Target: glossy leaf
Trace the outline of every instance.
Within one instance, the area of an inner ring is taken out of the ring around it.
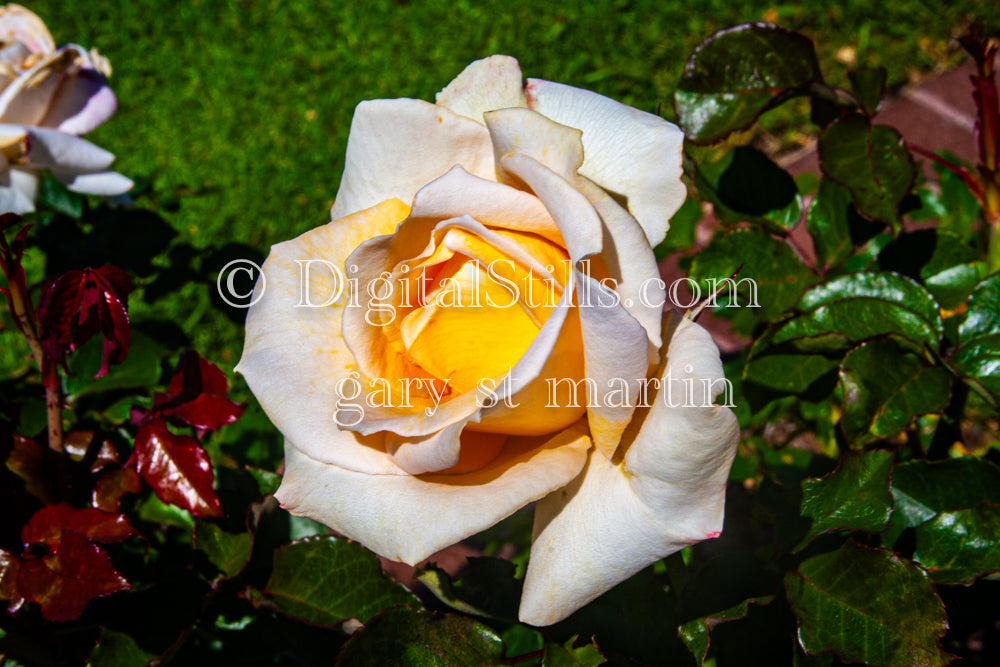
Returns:
[[[441,602],[458,611],[487,618],[515,620],[521,595],[521,581],[515,578],[516,566],[508,560],[492,557],[474,557],[469,559],[460,579],[454,582],[446,573],[433,566],[422,570],[417,577]]]
[[[965,303],[979,280],[980,268],[978,253],[954,234],[933,229],[923,229],[901,235],[879,253],[879,264],[882,269],[903,274],[923,282],[928,290],[943,308],[954,309]]]
[[[891,273],[852,273],[831,280],[807,291],[798,302],[797,308],[805,313],[780,327],[771,341],[775,344],[793,341],[798,348],[813,352],[842,350],[849,345],[877,336],[891,334],[911,342],[919,348],[929,347],[937,350],[943,332],[943,325],[937,304],[924,288],[910,279]]]
[[[851,71],[848,74],[853,94],[867,114],[871,116],[876,114],[880,106],[882,98],[885,93],[887,73],[885,68],[881,67],[865,68]]]
[[[21,563],[21,559],[16,555],[0,549],[0,600],[6,608],[9,613],[14,613],[22,606],[24,599],[18,588],[18,576]]]
[[[771,25],[758,23],[738,26],[717,32],[700,44],[687,62],[674,96],[678,121],[689,139],[698,143],[716,142],[731,132],[749,127],[764,110],[822,78],[812,42],[806,37]]]
[[[77,509],[65,503],[43,507],[36,512],[22,530],[22,540],[25,545],[36,543],[46,543],[54,547],[58,545],[66,531],[70,531],[94,542],[114,542],[123,540],[137,533],[124,515],[106,512],[93,508]]]
[[[596,667],[607,662],[593,643],[586,643],[582,646],[574,648],[577,637],[572,637],[563,644],[551,643],[546,645],[541,667]]]
[[[771,400],[790,395],[801,396],[813,399],[825,397],[834,388],[838,359],[815,354],[800,353],[788,346],[770,347],[761,344],[762,352],[753,352],[744,369],[743,382],[747,400],[756,411]]]
[[[879,532],[887,525],[893,509],[890,481],[894,458],[892,452],[883,449],[867,452],[848,452],[843,456],[837,469],[823,478],[812,478],[802,481],[802,515],[812,519],[812,525],[797,550],[801,549],[815,537],[829,531],[843,529],[871,532]]]
[[[182,355],[165,394],[157,393],[154,398],[154,411],[164,416],[174,418],[200,431],[216,430],[234,421],[242,415],[243,409],[236,403],[227,399],[228,385],[225,375],[217,366],[202,358],[195,351],[188,351]]]
[[[409,667],[466,667],[472,665],[487,667],[500,664],[503,657],[503,644],[501,639],[488,627],[470,619],[452,614],[442,615],[403,607],[384,611],[354,633],[343,649],[337,661],[338,667],[383,667],[387,665],[405,665]]]
[[[196,549],[206,556],[209,561],[218,571],[221,579],[232,578],[241,572],[246,565],[250,558],[252,549],[252,535],[248,532],[234,533],[227,531],[217,524],[210,521],[200,520],[195,523],[194,542]]]
[[[12,447],[5,462],[6,468],[12,472],[23,481],[27,492],[45,504],[54,503],[54,494],[47,470],[46,461],[48,453],[45,447],[26,437],[14,433]]]
[[[909,461],[897,466],[893,474],[892,488],[895,510],[888,529],[883,535],[883,545],[892,546],[904,529],[918,526],[932,519],[939,513],[974,507],[984,502],[1000,504],[1000,468],[985,460],[967,457],[934,462],[919,460]]]
[[[747,615],[750,604],[764,605],[768,604],[773,600],[773,596],[764,596],[747,599],[734,606],[710,615],[690,620],[682,624],[679,628],[679,635],[694,657],[698,666],[702,667],[705,663],[710,643],[710,630],[721,622],[743,618]]]
[[[136,435],[134,455],[136,469],[146,482],[163,502],[173,504],[200,517],[221,516],[221,505],[213,488],[214,476],[208,455],[198,442],[190,437],[172,433],[162,419],[156,418],[141,427]]]
[[[816,277],[799,259],[790,246],[759,229],[729,231],[716,239],[695,257],[690,270],[690,277],[699,283],[702,298],[706,298],[718,289],[722,291],[713,303],[725,308],[752,308],[756,315],[767,321],[774,321],[795,304],[805,289],[816,281]],[[742,268],[734,280],[729,278],[742,264]]]
[[[131,332],[127,312],[127,298],[132,289],[132,281],[128,274],[118,267],[107,266],[96,269],[72,270],[44,287],[38,308],[43,348],[58,362],[62,362],[67,352],[78,347],[98,333],[103,337],[102,362],[96,377],[103,377],[108,371],[109,364],[120,364],[127,355],[131,340]]]
[[[914,557],[938,582],[971,584],[978,576],[1000,569],[1000,504],[984,503],[971,508],[939,513],[931,520],[916,527],[916,550]]]
[[[87,667],[145,667],[156,655],[143,650],[131,636],[123,632],[116,632],[103,627],[100,635],[87,663]]]
[[[903,143],[902,137],[895,129],[880,125],[872,126],[864,116],[850,115],[837,120],[827,128],[821,136],[818,145],[821,169],[825,175],[847,187],[859,212],[872,219],[888,221],[895,229],[899,224],[897,209],[899,203],[910,191],[916,172],[913,160]]]
[[[915,416],[942,411],[948,406],[951,395],[951,376],[943,367],[931,365],[916,355],[906,351],[891,340],[880,339],[864,343],[850,351],[841,364],[840,379],[843,392],[843,413],[840,424],[849,442],[863,442],[892,438],[905,429]]]
[[[275,551],[273,570],[262,595],[255,601],[289,616],[314,625],[333,627],[349,617],[365,622],[384,608],[396,605],[419,605],[415,597],[383,573],[376,556],[358,544],[327,536],[317,536],[296,541]]]
[[[114,469],[104,472],[95,486],[92,496],[92,505],[96,508],[109,512],[118,512],[121,500],[125,495],[139,493],[142,488],[141,479],[136,471],[130,468]]]
[[[1000,403],[1000,272],[986,278],[978,284],[969,299],[966,316],[959,330],[960,347],[952,360],[963,374],[977,382],[993,395],[996,404]]]
[[[28,600],[39,603],[44,617],[51,621],[67,621],[77,617],[92,599],[130,588],[129,584],[112,566],[108,555],[77,532],[65,531],[53,552],[43,556],[29,555],[23,558],[18,576],[18,587],[21,594]]]
[[[807,227],[812,239],[818,267],[825,270],[840,264],[854,253],[854,248],[851,235],[851,216],[857,216],[848,190],[836,182],[825,177],[820,183],[819,189],[808,210],[806,221]]]
[[[796,184],[791,175],[776,164],[762,152],[747,146],[737,146],[716,162],[702,161],[698,164],[695,179],[699,194],[704,199],[712,203],[715,216],[723,222],[757,221],[771,226],[778,231],[789,229],[797,223],[801,215],[802,203]]]
[[[798,570],[785,575],[785,585],[789,601],[799,621],[799,641],[808,654],[815,655],[832,651],[843,661],[899,667],[946,665],[952,658],[940,648],[940,640],[947,628],[945,610],[926,573],[910,561],[903,560],[890,551],[871,549],[849,542],[835,551],[815,556],[801,563]]]

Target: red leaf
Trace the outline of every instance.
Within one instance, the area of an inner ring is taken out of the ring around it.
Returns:
[[[128,294],[132,288],[131,277],[119,267],[107,266],[97,269],[73,270],[46,285],[43,290],[39,306],[42,346],[59,364],[64,360],[66,353],[78,347],[99,332],[103,338],[102,366],[95,377],[101,377],[107,373],[109,364],[120,364],[126,357],[131,341],[130,327],[126,308]]]
[[[48,555],[42,556],[28,555],[22,559],[17,581],[19,591],[26,599],[39,603],[44,617],[53,621],[65,621],[75,619],[91,599],[130,588],[129,583],[112,567],[109,556],[97,546],[92,544],[81,534],[65,530],[57,547]]]
[[[8,613],[15,613],[23,603],[23,598],[18,589],[17,581],[21,560],[15,555],[0,549],[0,601],[6,602]]]
[[[238,419],[243,413],[243,407],[227,398],[228,384],[225,375],[217,366],[202,358],[194,351],[188,351],[181,356],[176,370],[171,380],[166,394],[157,393],[154,398],[154,410],[162,415],[175,418],[199,431],[216,430]]]
[[[34,514],[22,530],[22,540],[25,545],[37,543],[46,543],[56,547],[69,531],[81,535],[89,540],[97,542],[111,542],[123,540],[135,534],[135,530],[124,515],[106,512],[92,508],[77,509],[65,503],[43,507]]]
[[[136,435],[134,455],[137,470],[162,501],[186,509],[196,516],[206,517],[221,516],[221,506],[213,488],[214,474],[207,454],[196,440],[190,437],[171,433],[162,418],[155,418],[141,427]]]
[[[116,512],[119,508],[121,498],[128,493],[138,493],[142,487],[139,475],[131,468],[109,470],[105,473],[97,483],[94,490],[92,502],[93,506],[108,512]]]
[[[50,475],[46,468],[46,454],[48,450],[35,442],[31,439],[15,433],[13,439],[13,447],[10,452],[5,463],[6,467],[24,481],[26,491],[46,504],[53,503],[53,494],[49,480]]]

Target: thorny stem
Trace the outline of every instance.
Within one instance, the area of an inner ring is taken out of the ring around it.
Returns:
[[[58,453],[63,450],[62,398],[57,364],[45,352],[40,340],[38,318],[30,297],[19,258],[14,257],[4,235],[0,231],[0,266],[8,281],[7,294],[15,324],[24,337],[39,368],[43,385],[46,393],[47,430],[49,447]]]

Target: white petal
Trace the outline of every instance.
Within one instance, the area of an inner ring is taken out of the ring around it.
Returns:
[[[333,220],[391,198],[396,198],[410,205],[417,190],[459,164],[471,174],[490,179],[494,177],[493,155],[488,133],[482,125],[440,106],[413,99],[364,101],[356,108],[349,135],[344,173],[331,213]]]
[[[497,458],[483,469],[461,475],[427,475],[419,476],[371,475],[350,471],[309,458],[291,443],[286,442],[284,477],[276,496],[284,507],[294,514],[310,517],[361,543],[382,556],[414,565],[441,549],[493,525],[523,506],[565,485],[578,475],[585,462],[589,439],[580,425],[548,438],[512,438]]]
[[[114,161],[113,154],[86,140],[55,129],[35,127],[24,127],[30,139],[29,158],[31,166],[59,169],[64,171],[87,172],[105,171]]]
[[[83,135],[95,129],[111,117],[117,109],[117,99],[103,76],[91,69],[82,69],[74,76],[70,77],[59,87],[41,124],[75,135]]]
[[[13,4],[0,7],[0,40],[7,42],[16,41],[23,43],[34,53],[49,53],[55,49],[54,41],[44,23],[36,14],[21,6]]]
[[[244,351],[238,369],[276,427],[313,459],[364,473],[405,474],[384,451],[381,435],[365,437],[338,427],[334,417],[355,392],[350,373],[355,361],[340,336],[342,314],[347,297],[343,264],[350,251],[370,237],[391,232],[410,209],[400,202],[391,199],[381,205],[320,227],[289,241],[273,246],[254,295],[261,298],[248,310]],[[336,295],[335,303],[325,307],[300,307],[303,267],[309,267],[307,288],[309,303],[322,304]],[[330,261],[340,274],[316,262]]]
[[[740,433],[735,416],[728,408],[703,404],[718,386],[722,373],[717,351],[706,330],[686,320],[678,324],[676,316],[666,324],[665,337],[671,341],[659,377],[672,380],[673,396],[663,389],[643,412],[635,415],[637,430],[621,465],[593,453],[583,474],[573,484],[546,497],[536,505],[534,536],[521,605],[520,620],[533,625],[546,625],[557,622],[654,561],[697,541],[717,536],[722,527],[725,485]]]
[[[103,171],[95,173],[78,174],[54,168],[51,170],[54,176],[74,192],[104,196],[115,196],[125,193],[133,187],[134,183],[126,177],[114,171]]]
[[[458,114],[482,123],[484,112],[512,107],[526,107],[527,103],[523,90],[523,79],[517,60],[509,56],[495,55],[472,63],[454,80],[436,96],[436,102]]]
[[[637,110],[595,93],[556,83],[529,78],[526,91],[529,107],[562,124],[582,130],[585,159],[581,172],[603,188],[626,199],[628,209],[642,226],[651,245],[655,246],[665,237],[670,217],[679,209],[687,192],[681,180],[683,135],[676,126],[656,116]]]
[[[11,212],[21,214],[30,212],[34,210],[34,203],[37,193],[39,179],[37,175],[25,170],[16,168],[8,170],[0,178],[0,213]]]

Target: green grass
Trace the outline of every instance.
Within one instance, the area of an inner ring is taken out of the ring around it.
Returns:
[[[643,109],[671,116],[670,95],[688,55],[698,42],[718,28],[768,17],[789,28],[803,31],[818,40],[824,69],[841,82],[847,69],[832,57],[844,45],[855,48],[859,64],[885,64],[894,83],[904,81],[911,71],[927,71],[949,57],[949,39],[961,30],[964,15],[976,13],[996,25],[995,4],[966,0],[931,5],[922,1],[817,3],[813,2],[703,2],[649,1],[588,3],[586,7],[522,0],[495,3],[449,2],[340,2],[194,1],[190,2],[93,0],[83,4],[52,0],[28,3],[49,26],[58,44],[71,41],[99,49],[113,64],[112,84],[121,103],[117,115],[88,138],[117,154],[117,170],[151,184],[150,195],[138,199],[141,205],[155,208],[179,234],[174,244],[188,244],[203,252],[231,243],[247,244],[265,255],[269,246],[325,222],[338,185],[353,107],[362,99],[384,97],[430,98],[469,62],[496,52],[517,56],[525,74],[589,88]],[[139,317],[156,315],[175,322],[203,353],[228,367],[234,364],[241,348],[242,326],[221,315],[209,300],[209,284],[192,283],[149,306],[135,308]]]

